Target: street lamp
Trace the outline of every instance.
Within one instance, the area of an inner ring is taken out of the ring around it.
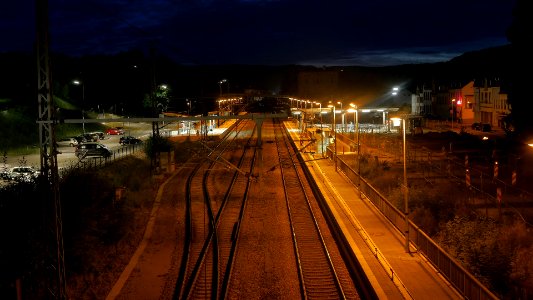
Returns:
[[[319,109],[320,121],[321,122],[320,127],[322,130],[322,113],[321,102],[316,102],[316,101],[312,103],[317,104],[319,105]]]
[[[351,103],[349,104],[353,109],[347,111],[350,112],[354,112],[354,120],[355,128],[354,135],[355,137],[355,133],[358,132],[359,123],[358,120],[358,106],[355,104]]]
[[[84,101],[85,96],[84,87],[85,87],[84,83],[78,80],[74,80],[71,82],[75,85],[81,85],[82,89],[82,100],[81,104],[82,120],[82,128],[84,135],[86,131],[85,132],[84,113],[84,105],[85,99]]]
[[[315,125],[314,124],[315,115],[314,114],[314,103],[312,101],[308,100],[309,105],[310,103],[311,113],[311,126]]]
[[[332,126],[334,133],[334,156],[335,170],[337,173],[337,141],[336,134],[337,130],[336,129],[336,110],[335,106],[330,104],[328,107],[332,108],[333,112],[333,122]]]
[[[408,254],[410,252],[409,245],[409,218],[408,195],[407,175],[406,166],[406,131],[405,118],[402,118],[403,136],[403,167],[404,195],[404,205],[405,227],[406,225],[405,232],[405,250]]]
[[[344,125],[345,127],[344,117],[343,106],[342,102],[338,101],[337,104],[340,104],[340,108],[342,116],[341,116],[342,118],[342,120],[341,124],[342,122],[341,132],[344,133]]]
[[[451,113],[451,128],[453,132],[454,124],[454,105],[456,100],[454,99],[451,100],[452,103],[451,108],[452,106]]]
[[[358,172],[358,185],[360,191],[361,172],[360,174],[360,148],[359,131],[358,112],[358,107],[356,104],[350,103],[350,105],[353,109],[354,115],[355,128],[354,137],[356,133],[357,135],[357,152]]]
[[[220,94],[220,98],[222,95],[222,87],[221,87],[223,83],[227,82],[227,79],[223,79],[218,82],[219,84]]]
[[[403,150],[403,184],[404,206],[405,230],[405,250],[408,254],[410,252],[409,245],[409,211],[408,200],[409,196],[408,193],[409,191],[407,182],[406,153],[407,144],[406,139],[406,133],[405,116],[402,118],[391,118],[392,123],[393,121],[393,126],[402,126]]]

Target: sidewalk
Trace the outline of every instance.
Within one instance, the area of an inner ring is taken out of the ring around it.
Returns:
[[[370,201],[361,196],[356,187],[340,172],[336,172],[333,161],[316,154],[302,153],[305,161],[343,232],[350,244],[351,249],[363,268],[380,299],[462,299],[462,298],[424,257],[411,246],[409,254],[405,250],[405,240],[403,236],[373,205]],[[295,145],[300,145],[297,131],[293,124],[285,121],[286,126],[295,130],[291,132],[291,137],[296,141]]]

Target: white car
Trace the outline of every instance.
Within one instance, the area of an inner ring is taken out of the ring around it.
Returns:
[[[60,147],[74,147],[78,145],[78,141],[74,138],[64,138],[56,141],[57,146]]]
[[[9,180],[22,181],[29,182],[35,179],[39,176],[39,171],[32,167],[28,166],[21,166],[17,167],[12,167],[8,173]]]

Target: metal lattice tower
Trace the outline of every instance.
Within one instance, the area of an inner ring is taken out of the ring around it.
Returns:
[[[49,224],[50,230],[55,239],[55,246],[56,254],[52,261],[50,269],[56,271],[57,275],[55,282],[51,280],[52,286],[48,288],[56,299],[67,299],[66,290],[66,280],[64,262],[64,254],[62,226],[61,206],[59,188],[59,179],[57,159],[57,152],[55,140],[55,127],[56,123],[55,110],[51,87],[51,77],[48,46],[49,45],[48,26],[48,0],[36,0],[36,24],[37,28],[36,46],[38,85],[37,93],[38,101],[38,116],[40,147],[40,178],[44,186],[49,186],[49,191],[43,201],[47,202],[42,206],[47,208],[45,213],[49,213],[52,216],[46,216]]]

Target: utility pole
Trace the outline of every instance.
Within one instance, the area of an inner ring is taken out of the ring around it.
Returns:
[[[44,198],[46,202],[43,206],[46,210],[45,212],[47,225],[55,235],[55,251],[56,255],[52,259],[51,266],[46,268],[56,272],[56,281],[50,278],[51,282],[49,289],[51,293],[54,293],[53,297],[57,299],[67,299],[64,252],[62,225],[61,205],[59,189],[59,180],[56,143],[55,134],[56,119],[55,110],[51,87],[51,75],[49,57],[48,10],[48,0],[36,0],[36,47],[38,79],[37,85],[38,114],[40,153],[40,179],[41,187],[48,187],[48,192]]]

